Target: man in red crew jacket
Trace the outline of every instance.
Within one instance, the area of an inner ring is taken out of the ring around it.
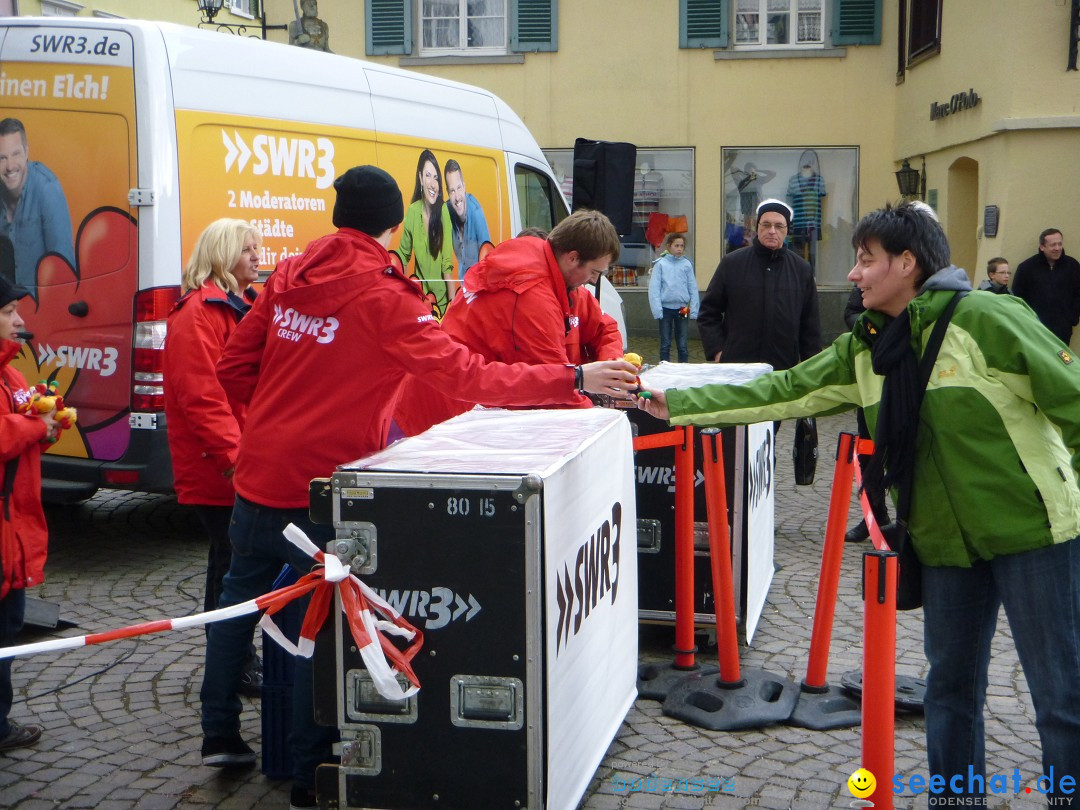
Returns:
[[[321,546],[333,538],[331,527],[313,525],[308,517],[308,484],[312,478],[328,475],[338,465],[367,455],[385,446],[394,405],[409,372],[476,400],[501,405],[564,403],[576,390],[624,397],[635,384],[635,367],[621,361],[597,362],[582,366],[489,363],[446,335],[425,306],[419,287],[392,267],[387,248],[404,212],[400,190],[391,176],[375,166],[358,166],[337,178],[333,222],[338,231],[311,243],[303,253],[279,263],[253,307],[231,336],[218,365],[218,376],[228,397],[249,407],[233,480],[237,494],[230,531],[234,554],[218,605],[225,608],[268,592],[285,562],[304,572],[312,563],[282,536],[282,529],[292,521]],[[202,690],[203,763],[215,767],[252,766],[256,756],[239,735],[241,704],[236,694],[245,651],[251,640],[257,615],[215,623],[210,628]],[[330,761],[334,730],[314,724],[310,659],[296,660],[290,757],[293,763],[292,807],[315,807],[314,781],[317,764]]]
[[[615,360],[623,355],[622,339],[615,321],[603,312],[585,284],[595,284],[621,249],[616,229],[604,214],[594,211],[577,211],[555,226],[547,237],[523,236],[503,242],[468,271],[462,290],[449,307],[442,323],[445,332],[491,361],[534,364],[567,363],[574,365],[589,360]],[[477,402],[458,399],[446,392],[463,393],[458,390],[441,388],[427,377],[411,377],[403,391],[394,419],[405,435],[413,435],[473,407]],[[558,403],[557,407],[589,407],[593,402],[576,391]]]

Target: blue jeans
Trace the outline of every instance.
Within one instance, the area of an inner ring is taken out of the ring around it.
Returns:
[[[1003,606],[1034,705],[1042,749],[1043,775],[1052,773],[1055,790],[1063,774],[1080,780],[1080,538],[1033,551],[1002,556],[966,569],[957,567],[923,567],[924,649],[930,665],[925,700],[926,737],[929,772],[947,777],[968,773],[968,765],[985,777],[984,708],[991,640],[994,635],[999,606]]]
[[[301,573],[307,573],[315,562],[286,540],[281,531],[290,523],[295,523],[322,549],[333,536],[333,528],[312,524],[305,509],[278,509],[257,505],[238,497],[234,506],[229,533],[232,549],[231,565],[225,577],[218,607],[227,607],[255,598],[270,591],[284,564],[288,563]],[[208,636],[204,679],[200,694],[202,705],[202,727],[205,737],[239,735],[242,705],[237,693],[248,650],[259,615],[253,614],[212,624]],[[294,673],[292,729],[289,739],[294,785],[313,789],[316,767],[321,763],[330,762],[337,729],[318,726],[314,720],[311,659],[297,658]],[[306,597],[301,608],[306,610]]]
[[[683,317],[677,309],[662,308],[663,316],[658,322],[660,333],[660,361],[670,361],[672,334],[674,332],[677,348],[678,362],[688,362],[688,318]]]
[[[25,590],[12,588],[0,602],[0,646],[10,646],[16,643],[16,637],[23,625],[25,609]],[[10,732],[8,716],[13,704],[13,689],[11,677],[12,658],[0,659],[0,740]]]

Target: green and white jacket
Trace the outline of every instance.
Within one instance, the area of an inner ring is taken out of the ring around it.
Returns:
[[[970,566],[972,562],[1060,543],[1080,535],[1080,362],[1038,319],[1023,300],[975,290],[960,302],[951,320],[930,378],[920,413],[909,530],[919,559],[927,566]],[[868,311],[827,349],[791,369],[763,375],[742,386],[716,385],[666,392],[671,424],[730,425],[835,413],[859,406],[866,408],[868,425],[875,426],[883,379],[872,371],[870,347],[887,320],[881,313]],[[934,274],[906,309],[920,356],[935,322],[956,291],[971,289],[965,271],[950,266]]]

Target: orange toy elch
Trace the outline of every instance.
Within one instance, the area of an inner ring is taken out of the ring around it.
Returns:
[[[638,353],[629,352],[624,355],[623,360],[637,367],[640,372],[644,363],[643,359]],[[630,393],[645,399],[650,399],[652,395],[648,392],[642,391],[642,387],[640,377],[636,377],[637,388]]]
[[[47,414],[56,411],[54,418],[58,423],[61,430],[70,428],[77,422],[77,412],[75,408],[66,406],[62,396],[56,393],[59,384],[55,381],[47,383],[43,380],[31,388],[31,399],[19,407],[21,413]],[[57,437],[47,440],[51,443],[57,441]]]

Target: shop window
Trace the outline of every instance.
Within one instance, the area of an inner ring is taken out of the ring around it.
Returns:
[[[631,233],[621,237],[622,251],[608,276],[616,286],[646,286],[651,265],[666,234],[671,230],[688,233],[686,254],[693,262],[695,241],[694,222],[694,150],[690,148],[671,148],[667,149],[637,148]],[[545,149],[544,153],[566,199],[573,200],[573,149]]]
[[[854,147],[740,148],[723,148],[724,181],[723,185],[724,253],[752,244],[756,226],[756,209],[762,200],[772,198],[781,199],[792,207],[794,215],[788,234],[787,246],[808,260],[814,268],[819,286],[848,287],[846,277],[855,259],[851,241],[854,223],[858,221],[858,149]]]

